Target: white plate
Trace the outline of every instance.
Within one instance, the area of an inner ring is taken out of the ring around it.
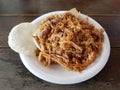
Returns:
[[[104,36],[105,36],[104,42],[101,55],[97,58],[96,59],[94,62],[83,71],[81,73],[70,71],[67,70],[63,68],[59,65],[53,65],[48,68],[41,64],[37,59],[37,57],[32,57],[26,56],[22,54],[20,54],[20,57],[23,63],[28,70],[33,74],[39,78],[52,83],[61,84],[70,84],[79,83],[87,80],[91,78],[97,74],[102,70],[106,63],[107,63],[110,52],[110,45],[108,37],[106,33],[107,32],[104,32]],[[52,14],[57,13],[61,14],[62,13],[66,11],[54,11],[56,12],[51,12],[43,15],[39,17],[30,23],[36,24],[38,25],[40,21]],[[84,19],[88,18],[88,22],[95,25],[96,28],[101,28],[103,27],[99,24],[93,19],[83,14],[80,14],[83,19]]]

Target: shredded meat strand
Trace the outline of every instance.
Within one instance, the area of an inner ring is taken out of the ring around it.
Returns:
[[[67,12],[59,15],[55,14],[50,16],[41,22],[40,23],[39,30],[40,28],[39,32],[35,38],[39,42],[42,47],[40,48],[45,48],[40,50],[39,52],[39,56],[37,53],[39,61],[44,62],[42,63],[46,66],[49,66],[53,64],[53,63],[57,63],[63,67],[69,70],[81,72],[83,70],[94,61],[97,56],[100,55],[102,47],[104,41],[104,37],[103,32],[105,31],[101,28],[97,29],[86,21],[81,20],[81,18],[79,17],[77,17],[69,12]]]

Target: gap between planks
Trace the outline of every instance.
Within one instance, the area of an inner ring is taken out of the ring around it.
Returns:
[[[8,17],[21,16],[21,17],[24,16],[38,16],[43,15],[39,13],[35,14],[20,14],[16,13],[14,14],[0,14],[0,17]],[[94,16],[109,16],[114,17],[112,16],[120,17],[120,14],[87,14],[85,15]]]
[[[8,46],[0,46],[0,49],[10,49],[10,47]]]

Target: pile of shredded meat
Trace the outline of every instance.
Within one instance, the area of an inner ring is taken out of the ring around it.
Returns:
[[[37,52],[38,58],[45,66],[49,66],[53,64],[53,63],[57,63],[66,69],[70,70],[75,71],[81,72],[83,70],[95,60],[97,56],[101,54],[102,46],[104,41],[104,37],[103,32],[105,31],[101,28],[96,29],[93,25],[90,24],[86,21],[82,20],[80,16],[76,16],[70,12],[66,12],[62,14],[54,14],[48,17],[42,21],[40,23],[39,30],[37,34],[34,38],[38,41],[41,48],[42,49]]]

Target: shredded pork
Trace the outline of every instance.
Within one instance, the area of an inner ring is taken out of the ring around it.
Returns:
[[[39,31],[37,35],[38,36],[35,36],[36,39],[39,43],[42,49],[39,51],[38,58],[41,62],[43,62],[45,66],[49,66],[53,64],[53,63],[57,63],[64,67],[65,68],[73,71],[77,71],[79,72],[83,70],[94,61],[97,56],[100,55],[102,48],[102,46],[104,41],[104,37],[103,32],[105,31],[101,28],[97,29],[92,25],[87,22],[88,21],[83,21],[80,17],[76,17],[76,16],[69,12],[65,12],[67,13],[59,14],[60,15],[55,14],[50,16],[41,22],[40,21]]]

